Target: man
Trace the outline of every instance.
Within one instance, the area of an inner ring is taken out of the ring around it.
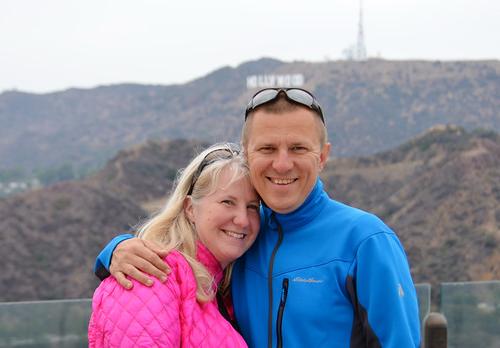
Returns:
[[[252,182],[264,203],[261,212],[261,231],[254,245],[235,265],[232,281],[232,293],[235,315],[243,336],[250,347],[418,347],[420,340],[418,310],[415,290],[404,251],[397,237],[383,222],[373,215],[332,200],[324,191],[319,175],[326,163],[330,150],[322,111],[316,100],[309,92],[299,89],[267,89],[257,92],[247,107],[242,135],[242,146],[249,164]],[[144,247],[140,241],[129,240],[116,248],[111,265],[111,273],[126,284],[124,273],[144,282],[148,279],[139,269],[163,278],[162,252],[155,246]],[[115,243],[110,243],[97,262],[97,269],[103,270],[103,264],[108,265]],[[160,266],[155,268],[150,262]]]

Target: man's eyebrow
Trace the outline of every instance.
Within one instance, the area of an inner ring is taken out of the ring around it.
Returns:
[[[305,146],[309,147],[311,144],[311,142],[309,141],[299,140],[301,141],[295,141],[290,144],[290,146]]]

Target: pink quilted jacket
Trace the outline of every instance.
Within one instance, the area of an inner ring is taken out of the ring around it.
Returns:
[[[203,304],[196,301],[196,285],[193,273],[185,258],[178,251],[173,251],[165,259],[172,271],[165,283],[155,280],[153,287],[146,287],[135,281],[132,290],[124,290],[112,276],[104,280],[94,293],[92,307],[93,311],[89,323],[89,347],[248,347],[243,339],[223,317],[220,313],[215,299],[211,302]],[[219,283],[222,277],[222,270],[216,259],[203,245],[198,244],[198,260],[203,263]]]

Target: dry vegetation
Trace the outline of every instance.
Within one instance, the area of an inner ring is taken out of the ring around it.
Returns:
[[[393,150],[369,157],[332,160],[322,175],[327,189],[334,198],[377,213],[397,232],[407,250],[416,282],[500,279],[500,137],[494,132],[466,132],[462,128],[450,126],[434,129]],[[123,151],[100,172],[85,181],[62,183],[43,189],[0,200],[0,252],[4,260],[4,267],[0,275],[0,301],[86,297],[90,297],[97,282],[91,270],[96,254],[110,238],[119,233],[127,231],[148,214],[142,209],[156,203],[168,194],[175,174],[205,144],[181,140],[169,142],[151,142]]]

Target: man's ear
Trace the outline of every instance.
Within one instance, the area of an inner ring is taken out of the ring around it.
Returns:
[[[194,222],[194,218],[193,205],[191,196],[187,196],[184,200],[183,206],[184,212],[189,221]]]
[[[329,143],[325,143],[322,148],[320,154],[320,161],[319,166],[321,172],[324,168],[326,164],[329,157],[331,146],[331,144]]]

